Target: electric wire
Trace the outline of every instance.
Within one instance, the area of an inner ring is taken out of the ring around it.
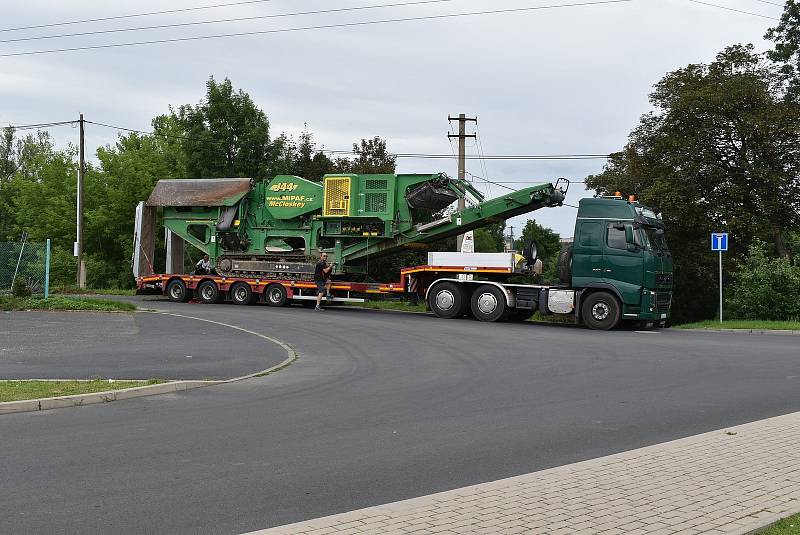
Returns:
[[[88,31],[51,35],[0,39],[0,43],[6,43],[61,38],[94,35],[135,31],[195,26],[231,22],[238,22],[299,16],[335,13],[409,6],[445,3],[460,0],[417,0],[415,1],[350,7],[319,10],[250,16],[208,20],[135,27]]]
[[[141,13],[112,16],[96,18],[76,20],[17,27],[5,28],[0,29],[0,32],[6,32],[71,25],[124,19],[157,15],[178,13],[243,5],[270,2],[274,0],[248,0],[242,1],[205,6],[199,6]]]
[[[779,18],[762,14],[742,10],[726,6],[711,3],[700,0],[687,0],[690,2],[703,5],[717,8],[725,10],[753,16],[763,18],[774,20],[780,20]]]
[[[284,33],[325,29],[346,28],[394,23],[436,20],[473,16],[499,14],[504,14],[576,7],[597,6],[633,2],[637,0],[594,0],[573,3],[490,10],[407,17],[343,23],[304,26],[254,31],[183,37],[81,46],[18,52],[0,54],[0,57],[12,57],[113,48],[204,40],[211,39]]]
[[[3,129],[22,130],[33,129],[37,129],[56,126],[69,125],[73,125],[78,123],[80,121],[74,120],[72,121],[64,121],[44,123],[29,124],[17,125],[12,124],[6,125],[2,127]]]

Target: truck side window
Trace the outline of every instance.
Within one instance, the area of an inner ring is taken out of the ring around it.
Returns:
[[[601,224],[597,222],[583,222],[581,226],[579,244],[582,246],[599,246],[601,242]]]
[[[625,231],[615,228],[615,225],[619,225],[619,223],[610,223],[607,227],[607,244],[609,248],[627,250],[627,245]]]

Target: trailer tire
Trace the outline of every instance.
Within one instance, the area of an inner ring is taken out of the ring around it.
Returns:
[[[175,302],[180,302],[184,303],[189,301],[191,297],[191,293],[188,289],[184,281],[180,279],[173,279],[168,284],[166,290],[167,295],[170,301]]]
[[[220,302],[223,296],[218,287],[214,281],[207,280],[202,282],[197,286],[196,293],[201,302],[205,304],[215,304]]]
[[[229,295],[232,302],[239,305],[249,305],[253,303],[254,299],[254,295],[250,286],[244,282],[237,282],[232,285],[229,291]]]
[[[621,306],[617,298],[609,292],[592,292],[588,297],[584,298],[582,306],[582,318],[585,324],[591,328],[597,330],[609,330],[614,328],[619,324],[621,317]]]
[[[447,319],[450,319],[462,316],[464,312],[465,296],[462,288],[457,284],[450,282],[443,282],[434,286],[428,293],[427,303],[436,316]]]
[[[558,260],[558,268],[559,280],[563,283],[568,284],[572,282],[572,271],[573,249],[573,245],[568,245],[561,250]]]
[[[269,306],[278,307],[284,307],[288,302],[286,289],[282,284],[272,283],[264,290],[264,300]]]
[[[493,285],[485,284],[478,287],[472,294],[470,301],[471,310],[474,317],[481,321],[490,321],[488,322],[502,321],[508,317],[510,310],[506,303],[506,295],[501,289]]]

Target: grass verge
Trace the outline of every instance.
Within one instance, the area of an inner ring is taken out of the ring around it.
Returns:
[[[425,312],[425,305],[423,304],[413,305],[406,301],[373,300],[375,301],[367,301],[363,303],[348,303],[348,306],[361,307],[361,308],[385,310],[392,310],[416,312]]]
[[[0,402],[16,401],[41,398],[55,397],[123,389],[156,384],[164,382],[160,380],[136,381],[116,381],[110,382],[108,380],[74,381],[0,381]]]
[[[72,286],[62,286],[51,288],[51,294],[78,295],[114,295],[131,296],[136,295],[136,289],[102,288],[87,288],[83,289]]]
[[[728,320],[721,323],[716,320],[707,320],[699,322],[676,325],[673,328],[684,329],[742,329],[765,330],[800,330],[800,321],[770,321],[748,320]]]
[[[23,298],[10,296],[0,296],[0,311],[31,310],[66,310],[71,311],[75,310],[88,311],[132,311],[136,308],[133,304],[104,299],[61,296],[57,295],[46,299],[39,297],[27,297]]]
[[[759,534],[763,535],[800,535],[800,513],[786,518],[774,524]]]

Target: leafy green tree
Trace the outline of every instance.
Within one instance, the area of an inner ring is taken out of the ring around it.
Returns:
[[[774,49],[768,52],[769,58],[781,65],[781,73],[789,79],[789,97],[793,99],[800,99],[800,2],[796,0],[786,0],[783,13],[777,26],[769,29],[764,38],[771,40],[775,43]]]
[[[265,113],[255,105],[250,96],[242,90],[235,91],[229,78],[219,84],[212,76],[206,84],[206,97],[196,107],[188,104],[170,110],[170,114],[157,118],[154,124],[157,134],[174,135],[178,132],[183,137],[181,141],[187,175],[192,178],[221,177],[250,177],[258,179],[267,177],[270,173],[270,150],[269,122]]]
[[[542,279],[546,281],[555,280],[559,277],[557,269],[558,262],[558,258],[561,248],[560,236],[551,229],[538,224],[535,220],[529,219],[523,228],[521,236],[518,240],[517,249],[523,247],[532,241],[536,241],[538,248],[538,257],[542,260],[543,266]]]
[[[272,168],[273,174],[285,174],[294,175],[315,182],[320,182],[325,174],[336,172],[335,164],[322,152],[317,150],[312,133],[305,128],[297,141],[285,134],[281,134],[275,141],[272,149],[275,159]]]
[[[729,262],[743,258],[751,241],[757,237],[772,244],[777,256],[788,257],[786,235],[800,225],[800,147],[798,141],[800,111],[797,106],[785,100],[785,84],[776,67],[754,52],[752,45],[737,45],[724,49],[711,64],[694,64],[667,74],[657,85],[649,97],[656,110],[642,117],[624,149],[612,155],[601,174],[588,177],[587,186],[607,195],[615,191],[636,194],[646,204],[663,213],[668,238],[672,243],[676,269],[674,307],[676,321],[711,317],[715,311],[713,295],[716,291],[714,257],[708,253],[709,232],[725,230],[732,234],[732,247]]]
[[[775,320],[800,320],[800,265],[795,265],[787,258],[771,258],[767,253],[767,246],[761,240],[754,240],[750,246],[747,258],[739,263],[728,298],[729,312],[733,317],[740,319]]]
[[[484,227],[474,230],[474,247],[476,252],[503,252],[505,245],[505,238],[504,233],[506,225],[504,221],[501,223],[493,223]]]
[[[373,139],[363,139],[358,143],[353,143],[353,152],[355,157],[351,159],[347,158],[337,158],[335,164],[336,172],[344,173],[367,174],[388,174],[395,173],[396,165],[396,156],[392,155],[388,153],[386,141],[376,135]]]

